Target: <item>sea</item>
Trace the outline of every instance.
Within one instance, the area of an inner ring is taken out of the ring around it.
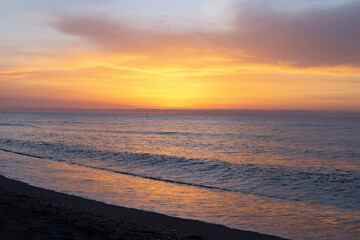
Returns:
[[[36,186],[111,204],[155,212],[177,217],[219,224],[238,229],[247,230],[294,239],[360,239],[360,119],[287,118],[157,115],[84,114],[64,113],[0,113],[0,174]]]

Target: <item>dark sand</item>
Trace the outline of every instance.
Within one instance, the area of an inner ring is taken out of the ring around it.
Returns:
[[[281,238],[259,234],[254,232],[242,231],[228,228],[220,225],[210,224],[198,221],[183,219],[150,212],[132,209],[110,205],[95,201],[34,187],[27,184],[0,176],[0,239],[123,239],[223,239],[240,239],[273,240]]]

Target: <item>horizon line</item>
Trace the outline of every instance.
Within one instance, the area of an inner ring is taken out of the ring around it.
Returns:
[[[222,116],[255,117],[273,117],[304,118],[343,118],[360,119],[360,112],[350,111],[309,110],[287,109],[274,109],[270,110],[264,109],[174,109],[170,108],[166,109],[150,108],[116,108],[108,109],[96,108],[92,109],[82,108],[0,108],[0,112],[6,112],[53,113],[61,113],[106,114],[120,114],[143,115],[184,115],[207,116]]]

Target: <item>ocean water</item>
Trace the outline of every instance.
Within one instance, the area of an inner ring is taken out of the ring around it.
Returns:
[[[24,181],[34,185],[113,204],[226,225],[230,227],[276,235],[293,239],[359,239],[360,233],[360,119],[322,119],[266,118],[142,115],[25,113],[0,113],[0,174]]]

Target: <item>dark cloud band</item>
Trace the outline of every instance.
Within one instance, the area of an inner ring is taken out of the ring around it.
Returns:
[[[169,33],[137,29],[125,24],[108,19],[91,16],[81,17],[60,17],[57,22],[53,23],[53,27],[65,33],[83,38],[96,44],[106,50],[125,52],[140,52],[144,53],[158,51],[165,51],[170,47],[190,47],[198,49],[209,49],[227,54],[240,51],[248,56],[247,61],[258,63],[281,64],[299,67],[346,65],[356,67],[360,67],[360,1],[354,1],[341,5],[325,8],[310,9],[289,13],[268,8],[264,5],[249,4],[234,8],[232,27],[228,32],[213,32]]]

